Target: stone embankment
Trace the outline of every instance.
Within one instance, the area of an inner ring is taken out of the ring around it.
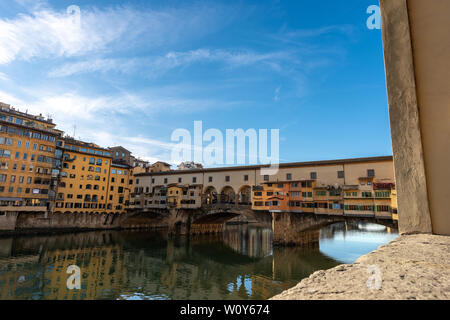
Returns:
[[[272,298],[278,300],[359,299],[366,300],[377,299],[381,300],[388,299],[450,299],[450,237],[425,234],[416,234],[414,235],[404,235],[368,254],[359,258],[355,263],[341,265],[325,271],[317,271],[294,287]]]

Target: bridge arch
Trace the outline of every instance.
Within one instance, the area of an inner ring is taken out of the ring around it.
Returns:
[[[203,203],[206,204],[214,204],[218,202],[218,194],[216,188],[213,186],[209,186],[204,189],[203,198]]]
[[[239,204],[246,205],[251,205],[251,187],[248,185],[244,185],[240,187],[237,196],[237,200]]]
[[[220,193],[220,202],[223,203],[230,204],[234,204],[236,200],[236,194],[234,190],[231,186],[226,186],[224,187],[223,187]]]

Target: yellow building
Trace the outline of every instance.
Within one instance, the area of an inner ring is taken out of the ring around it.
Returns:
[[[130,199],[130,194],[132,190],[133,180],[132,178],[133,174],[133,170],[130,166],[123,164],[116,163],[112,162],[110,170],[109,185],[108,189],[107,204],[106,208],[108,212],[117,212],[122,213],[126,211],[129,207]]]
[[[168,186],[167,191],[167,206],[171,208],[181,208],[181,199],[183,191],[183,187],[179,186],[176,184],[172,184]]]
[[[301,200],[302,212],[305,212],[314,213],[315,205],[314,198],[313,193],[314,195],[314,189],[316,186],[316,180],[302,180],[304,181],[300,181],[301,187],[301,193],[302,191]]]
[[[186,185],[172,184],[167,187],[167,205],[169,208],[190,209],[196,209],[201,207],[202,203],[202,185],[200,184]]]
[[[166,172],[171,170],[171,165],[165,162],[159,161],[158,161],[151,165],[151,166],[148,171],[151,172]]]
[[[64,147],[63,161],[58,188],[55,207],[55,212],[107,212],[109,179],[111,169],[111,154],[109,150],[101,148],[93,143],[87,143],[69,138],[64,138]]]
[[[342,215],[344,207],[343,203],[342,194],[342,189],[339,187],[327,185],[325,186],[316,186],[313,192],[313,196],[315,204],[314,213],[317,214],[338,215]]]
[[[55,129],[55,125],[51,119],[46,119],[41,115],[37,116],[21,112],[8,105],[0,103],[0,212],[11,211],[25,211],[46,212],[52,208],[48,197],[54,196],[53,182],[58,172],[53,170],[54,158],[57,137],[62,136],[62,131]]]

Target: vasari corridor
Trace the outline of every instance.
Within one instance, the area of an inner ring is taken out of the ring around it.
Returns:
[[[355,313],[354,305],[331,305],[329,300],[360,300],[367,313],[400,311],[401,306],[374,307],[373,300],[439,300],[450,301],[450,217],[448,208],[450,172],[450,41],[450,1],[446,0],[297,0],[182,0],[116,1],[97,0],[0,0],[0,303],[17,311],[64,315],[48,304],[71,300],[66,311],[86,318],[88,304],[104,317],[124,310],[129,316],[162,314],[166,319],[279,318],[287,312],[314,312]],[[415,302],[406,308],[411,312],[421,304]]]

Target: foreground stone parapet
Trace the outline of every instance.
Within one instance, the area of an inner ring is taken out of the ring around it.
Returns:
[[[424,234],[402,236],[366,255],[359,258],[355,263],[347,265],[341,265],[325,271],[317,271],[294,287],[275,296],[271,299],[278,300],[357,299],[369,300],[374,299],[450,299],[450,237]]]

